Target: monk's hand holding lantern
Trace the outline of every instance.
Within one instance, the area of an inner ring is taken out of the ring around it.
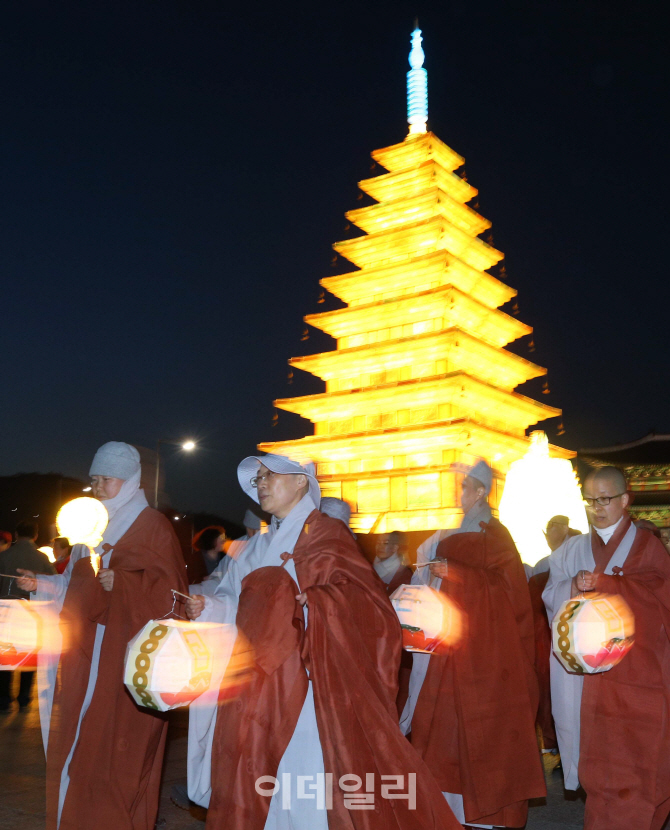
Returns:
[[[576,596],[580,594],[596,590],[598,575],[594,573],[584,570],[580,570],[572,580],[572,597]]]
[[[205,604],[205,600],[204,596],[198,595],[192,595],[185,603],[185,612],[189,620],[197,620],[204,610]]]

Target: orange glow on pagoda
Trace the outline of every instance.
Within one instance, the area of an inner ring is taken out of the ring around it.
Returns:
[[[490,501],[497,508],[506,470],[529,449],[525,429],[561,411],[513,391],[519,384],[547,373],[545,369],[504,349],[511,342],[533,331],[529,326],[497,309],[517,295],[516,291],[488,272],[504,255],[478,237],[492,224],[468,205],[478,191],[456,173],[465,160],[431,133],[413,130],[402,143],[372,152],[373,159],[388,172],[358,183],[377,203],[348,212],[345,217],[365,234],[333,245],[335,251],[360,270],[320,280],[323,287],[347,304],[346,308],[305,316],[305,322],[337,339],[336,351],[290,359],[290,365],[323,379],[327,387],[325,393],[277,400],[275,407],[298,414],[314,423],[314,434],[297,440],[260,444],[261,451],[308,457],[315,461],[323,495],[345,499],[352,507],[352,528],[358,532],[419,531],[458,526],[462,517],[458,485],[462,476],[451,465],[471,465],[482,457],[493,467],[496,478]],[[552,446],[552,455],[568,458],[575,454]]]

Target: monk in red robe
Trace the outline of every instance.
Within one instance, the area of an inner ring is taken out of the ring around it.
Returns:
[[[189,617],[213,620],[219,603],[222,622],[229,612],[256,656],[252,681],[234,702],[218,706],[211,755],[211,791],[207,830],[316,830],[342,828],[361,830],[452,830],[460,828],[429,770],[399,730],[395,705],[401,646],[401,628],[383,586],[343,522],[319,513],[320,490],[312,466],[271,454],[245,459],[237,470],[241,485],[273,517],[268,533],[253,538],[230,568],[213,597],[192,597],[186,605]],[[198,781],[206,780],[193,763],[189,769],[189,793],[197,797]]]
[[[670,814],[670,633],[670,559],[662,543],[650,531],[634,526],[626,509],[630,499],[624,475],[615,467],[603,467],[588,475],[583,488],[592,533],[569,540],[551,556],[551,575],[543,596],[551,619],[565,600],[584,592],[595,591],[623,596],[635,617],[635,642],[629,653],[609,671],[588,675],[568,674],[555,658],[552,662],[552,698],[560,750],[570,789],[581,783],[587,794],[584,830],[661,830]]]
[[[469,528],[472,516],[483,516],[477,531],[452,533],[437,544],[436,561],[429,569],[441,580],[438,588],[462,610],[465,621],[464,637],[447,655],[431,655],[411,718],[411,740],[437,779],[443,794],[467,825],[522,827],[526,822],[529,799],[545,796],[546,791],[534,727],[538,704],[538,687],[534,667],[534,634],[532,610],[523,565],[508,530],[492,517],[485,500],[491,484],[490,467],[480,461],[463,480],[462,504],[465,514],[463,525]]]
[[[157,820],[160,780],[168,724],[165,715],[136,705],[122,683],[127,644],[148,621],[169,615],[174,604],[171,590],[187,591],[186,570],[176,534],[165,517],[149,506],[140,485],[141,470],[137,449],[122,442],[109,442],[97,451],[90,471],[93,494],[106,506],[110,520],[97,549],[103,567],[95,575],[87,546],[74,545],[68,566],[62,575],[38,576],[26,571],[20,583],[40,600],[49,600],[61,609],[60,620],[64,646],[60,659],[60,685],[55,694],[53,717],[40,703],[44,727],[48,725],[46,830],[153,830]],[[51,693],[56,675],[54,664]]]

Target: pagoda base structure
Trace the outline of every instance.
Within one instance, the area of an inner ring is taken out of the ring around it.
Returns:
[[[338,256],[351,262],[358,269],[321,280],[321,286],[341,300],[346,307],[305,317],[306,323],[329,334],[336,342],[335,350],[291,359],[289,365],[323,379],[326,392],[274,401],[275,407],[300,415],[313,424],[313,435],[296,440],[261,444],[258,449],[315,461],[323,495],[344,499],[352,508],[351,528],[362,535],[398,531],[424,537],[435,530],[457,527],[461,523],[460,483],[467,469],[483,458],[495,472],[490,502],[496,513],[506,472],[528,449],[527,429],[546,419],[560,416],[560,410],[515,391],[520,384],[547,374],[545,369],[504,348],[511,342],[532,334],[532,328],[499,308],[514,299],[516,291],[494,273],[504,255],[479,236],[492,225],[469,204],[479,192],[458,172],[465,160],[430,132],[411,133],[404,142],[371,153],[373,158],[386,172],[360,182],[358,187],[376,203],[347,212],[346,217],[362,233],[333,245]],[[551,455],[570,459],[575,453],[551,446]]]
[[[423,425],[336,437],[316,436],[290,441],[259,444],[259,450],[314,460],[323,495],[344,499],[352,508],[351,529],[358,533],[420,532],[459,527],[463,516],[460,501],[460,486],[465,470],[483,457],[494,470],[494,479],[489,501],[496,516],[509,464],[526,454],[529,444],[525,437],[499,433],[464,418],[450,423]],[[554,457],[571,458],[574,453],[552,445],[551,452]]]

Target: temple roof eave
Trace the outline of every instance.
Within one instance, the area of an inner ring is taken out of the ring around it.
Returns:
[[[335,435],[308,436],[298,439],[259,444],[259,450],[266,452],[297,452],[306,455],[316,462],[346,460],[375,457],[384,454],[388,456],[424,451],[429,447],[433,450],[460,448],[467,451],[468,442],[480,450],[479,454],[486,457],[485,447],[495,448],[495,453],[504,457],[507,452],[513,456],[506,462],[500,461],[500,466],[505,467],[525,454],[528,448],[528,438],[499,431],[465,418],[460,418],[447,423],[413,425],[386,429],[373,432],[364,432]],[[550,456],[571,459],[577,453],[550,444]]]
[[[476,325],[466,326],[464,320],[461,327],[470,333],[476,332],[478,336],[495,346],[502,347],[508,343],[532,332],[532,327],[501,311],[487,307],[451,286],[400,298],[393,301],[357,306],[304,316],[304,321],[336,338],[370,332],[370,315],[372,310],[378,328],[392,327],[409,323],[423,321],[421,314],[428,315],[428,319],[438,317],[441,303],[443,317],[445,309],[449,314],[458,306],[458,313],[461,318],[467,313],[476,318]],[[444,328],[450,328],[452,323]]]
[[[413,336],[379,344],[354,347],[292,358],[288,361],[292,367],[308,372],[326,381],[341,377],[349,377],[354,364],[357,374],[391,369],[429,359],[445,358],[458,364],[462,359],[461,352],[478,351],[491,365],[491,375],[507,374],[511,378],[510,388],[546,374],[546,369],[518,355],[490,345],[473,337],[458,327],[453,327],[439,332]],[[452,348],[455,355],[452,359]]]
[[[371,153],[372,158],[383,167],[391,172],[402,170],[413,167],[427,160],[434,160],[447,170],[454,171],[464,164],[465,159],[442,141],[433,132],[427,132],[421,135],[413,136],[400,143],[376,150]]]
[[[436,185],[458,203],[463,205],[475,198],[478,194],[478,190],[457,175],[442,168],[431,159],[413,168],[393,173],[389,173],[358,181],[358,188],[380,203],[393,199],[415,195],[432,186]]]
[[[388,265],[376,267],[366,267],[360,270],[321,279],[320,285],[346,303],[356,305],[363,299],[379,294],[396,293],[400,296],[403,291],[421,285],[423,281],[437,282],[445,285],[452,283],[460,290],[467,292],[484,305],[493,308],[499,307],[517,295],[517,291],[485,271],[478,271],[442,249],[416,256]],[[388,291],[392,285],[394,291]]]
[[[438,187],[434,186],[421,193],[398,198],[362,208],[350,210],[345,213],[346,219],[368,234],[382,232],[387,228],[401,227],[410,223],[427,220],[439,215],[474,238],[492,226],[491,222],[471,208],[456,201]]]
[[[440,216],[417,222],[403,227],[334,242],[332,248],[339,254],[361,268],[378,263],[382,260],[419,252],[428,248],[435,250],[444,249],[463,260],[467,264],[479,270],[486,270],[504,259],[504,254],[478,237],[471,237]]]
[[[407,409],[416,409],[447,404],[464,407],[478,413],[496,415],[496,419],[504,420],[518,428],[524,429],[543,420],[560,416],[561,410],[536,401],[519,393],[506,391],[456,370],[440,377],[412,380],[336,392],[329,392],[273,401],[275,407],[298,414],[314,422],[344,419],[358,415]]]

